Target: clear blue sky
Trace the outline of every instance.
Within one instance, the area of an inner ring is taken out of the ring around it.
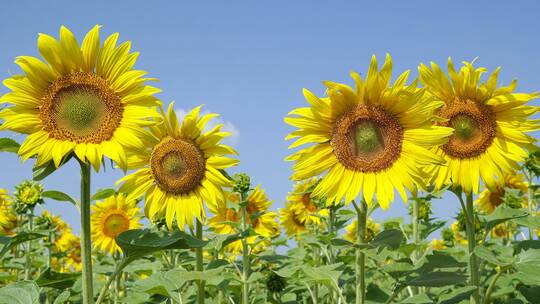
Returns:
[[[164,91],[158,96],[165,101],[175,100],[178,108],[185,110],[204,103],[210,111],[220,113],[230,129],[239,131],[233,143],[240,154],[241,163],[239,170],[248,172],[256,183],[261,183],[275,203],[274,208],[281,207],[291,184],[288,179],[292,166],[282,160],[288,154],[284,138],[292,129],[283,123],[283,117],[293,108],[306,105],[301,92],[304,87],[319,94],[323,92],[322,79],[351,83],[348,74],[352,70],[365,73],[372,53],[382,58],[387,51],[393,56],[395,73],[411,68],[415,76],[418,63],[434,60],[445,66],[448,55],[458,62],[479,57],[479,64],[490,69],[502,65],[501,79],[504,84],[517,77],[519,91],[536,91],[540,89],[540,69],[539,48],[540,20],[537,15],[540,8],[538,1],[377,1],[375,5],[358,1],[194,1],[181,3],[177,1],[7,1],[0,3],[0,79],[19,71],[13,60],[18,55],[38,55],[36,42],[39,31],[57,36],[60,25],[67,25],[79,39],[95,24],[101,24],[103,36],[118,31],[122,40],[132,40],[134,50],[141,52],[137,67],[162,80],[157,85]],[[11,188],[23,179],[31,177],[31,161],[21,165],[15,155],[0,154],[0,187]],[[78,197],[78,170],[73,162],[48,178],[45,182],[47,189],[58,189]],[[46,207],[55,213],[63,214],[69,223],[78,226],[78,216],[74,207],[64,203],[48,202]],[[458,208],[456,202],[449,198],[435,202],[436,215],[445,218],[453,216]],[[109,171],[93,176],[94,189],[111,186],[123,173]],[[398,200],[388,212],[376,212],[375,218],[385,218],[404,214],[406,209]],[[0,131],[0,137],[10,136],[20,141],[23,137]],[[8,91],[5,87],[0,87],[0,95]]]

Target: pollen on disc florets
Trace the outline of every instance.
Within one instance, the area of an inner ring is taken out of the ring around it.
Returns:
[[[94,74],[83,72],[74,72],[56,80],[51,84],[42,98],[42,104],[40,108],[40,117],[44,124],[44,128],[54,139],[73,141],[79,143],[99,143],[109,140],[120,125],[123,115],[124,107],[120,97],[108,84],[106,80]]]
[[[334,126],[331,144],[338,159],[344,166],[350,169],[363,172],[377,172],[385,169],[391,166],[398,158],[401,152],[403,135],[403,128],[395,117],[390,113],[379,107],[365,104],[357,107],[341,116],[336,122]]]
[[[167,192],[175,194],[187,193],[197,187],[205,176],[205,167],[206,161],[203,154],[195,144],[183,139],[176,139],[171,137],[167,137],[154,147],[151,155],[150,166],[153,175],[159,187]]]
[[[491,145],[496,134],[497,125],[494,113],[489,107],[479,102],[468,100],[457,100],[444,106],[439,112],[440,116],[447,119],[442,125],[454,128],[454,133],[449,140],[442,148],[447,155],[457,158],[469,158],[477,156],[481,154]]]
[[[129,230],[130,221],[126,214],[122,212],[112,212],[106,216],[103,222],[103,233],[107,236],[112,238],[116,238],[119,234],[125,231]]]

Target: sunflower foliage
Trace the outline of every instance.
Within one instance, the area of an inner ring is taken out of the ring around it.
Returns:
[[[230,136],[216,120],[218,115],[195,107],[181,117],[173,101],[167,105],[155,96],[160,90],[148,85],[145,71],[133,69],[139,54],[131,51],[131,42],[118,43],[117,32],[100,41],[100,26],[93,27],[79,43],[71,30],[61,26],[59,39],[40,33],[37,47],[42,58],[22,56],[15,59],[22,72],[3,81],[9,91],[0,98],[0,130],[28,135],[21,141],[0,137],[0,152],[17,154],[23,161],[33,161],[32,176],[11,189],[0,188],[0,303],[176,303],[325,303],[450,303],[501,304],[540,303],[540,217],[538,213],[540,156],[531,132],[538,130],[537,107],[528,104],[538,93],[516,93],[516,81],[507,86],[498,86],[499,68],[483,79],[486,70],[466,61],[458,69],[449,58],[447,74],[435,63],[419,65],[419,79],[409,80],[410,70],[392,78],[393,61],[388,54],[381,66],[374,55],[365,74],[351,73],[353,86],[325,80],[323,97],[304,89],[307,106],[292,110],[284,120],[295,129],[285,138],[292,141],[287,161],[293,162],[289,194],[281,199],[266,191],[270,186],[246,173],[230,173],[242,158],[223,140]],[[81,197],[45,187],[47,178],[73,160],[81,165]],[[91,193],[90,168],[98,180],[110,160],[112,170],[121,170],[125,175],[114,184]],[[80,211],[81,229],[69,226],[77,222],[48,210],[53,203]],[[384,212],[401,200],[407,204],[407,212],[399,217],[388,217]]]

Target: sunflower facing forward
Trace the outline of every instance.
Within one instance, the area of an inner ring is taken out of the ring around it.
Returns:
[[[23,75],[16,75],[5,80],[3,84],[12,90],[0,98],[0,103],[9,103],[13,105],[0,111],[0,119],[4,120],[0,130],[9,130],[30,135],[22,143],[18,154],[25,160],[36,155],[38,167],[53,159],[55,165],[59,166],[63,158],[73,152],[80,160],[90,162],[96,171],[98,171],[104,155],[115,161],[122,169],[127,167],[124,147],[144,148],[140,136],[143,127],[152,122],[147,119],[158,115],[153,106],[157,105],[157,101],[152,95],[160,91],[144,84],[147,78],[143,78],[146,72],[132,69],[139,53],[130,53],[131,42],[125,42],[117,47],[118,33],[111,35],[101,45],[99,37],[99,26],[95,26],[86,36],[80,46],[70,30],[61,26],[59,40],[45,34],[40,34],[38,40],[38,49],[44,60],[28,56],[20,56],[15,61],[23,71]]]
[[[417,89],[415,82],[407,86],[408,71],[404,73],[390,86],[392,65],[390,55],[379,72],[376,57],[374,55],[365,81],[356,73],[351,74],[357,84],[355,89],[343,84],[324,82],[327,88],[328,98],[319,98],[309,91],[304,89],[304,94],[311,107],[294,109],[284,121],[298,129],[290,134],[287,139],[298,138],[289,148],[310,144],[288,157],[287,160],[295,161],[293,180],[303,180],[313,176],[324,174],[321,181],[312,192],[315,197],[327,197],[327,203],[339,203],[344,197],[347,203],[356,198],[361,191],[366,202],[370,205],[375,195],[381,207],[387,209],[394,198],[395,188],[404,200],[408,200],[405,188],[414,192],[415,183],[422,185],[427,177],[421,168],[429,165],[442,163],[443,159],[429,150],[434,146],[444,144],[453,129],[432,125],[432,114],[441,104],[424,95],[423,89]]]
[[[279,227],[276,221],[277,214],[267,210],[272,203],[267,197],[265,193],[258,185],[249,195],[247,199],[247,222],[250,224],[257,235],[247,237],[247,242],[250,246],[256,244],[260,237],[264,239],[251,249],[256,252],[262,251],[269,243],[270,238],[276,236],[279,232]],[[210,206],[210,211],[215,215],[207,221],[209,225],[217,234],[233,234],[239,232],[234,222],[240,224],[242,218],[241,211],[239,207],[240,197],[238,193],[227,193],[227,199],[221,202],[216,206]],[[235,254],[242,254],[242,241],[238,240],[225,247],[225,251]],[[239,208],[231,208],[227,203],[234,205]],[[256,216],[256,219],[251,219]]]
[[[486,72],[486,68],[474,68],[471,63],[465,62],[463,67],[457,73],[450,58],[448,64],[448,78],[435,63],[431,63],[431,69],[422,63],[419,67],[420,79],[425,86],[444,106],[437,111],[437,115],[446,120],[439,124],[451,127],[456,130],[445,145],[435,148],[435,152],[447,161],[448,166],[434,166],[432,172],[435,185],[439,188],[451,182],[457,186],[461,186],[466,193],[479,193],[480,178],[490,190],[495,188],[504,181],[504,174],[512,172],[528,155],[524,148],[531,148],[536,139],[525,133],[539,129],[538,124],[539,120],[532,120],[528,117],[537,112],[538,108],[527,104],[530,100],[537,98],[538,94],[513,93],[516,86],[515,80],[509,86],[496,88],[500,68],[497,68],[485,83],[480,83],[481,75]]]
[[[210,205],[221,204],[224,200],[222,187],[232,185],[221,171],[237,164],[238,160],[231,158],[226,155],[237,154],[233,149],[219,142],[230,134],[221,130],[222,125],[218,125],[206,132],[205,125],[218,114],[199,115],[200,107],[195,108],[187,114],[180,125],[174,109],[175,104],[171,103],[168,109],[168,114],[163,113],[163,124],[151,127],[150,131],[143,133],[142,138],[146,148],[131,151],[128,158],[131,169],[140,169],[117,182],[122,184],[119,191],[128,194],[128,200],[137,198],[145,194],[145,214],[150,219],[154,219],[156,215],[165,217],[167,226],[171,229],[175,219],[179,228],[183,229],[186,224],[193,227],[194,217],[201,221],[205,216],[203,201]]]
[[[9,195],[7,189],[0,189],[0,234],[11,234],[13,229],[17,226],[17,216],[13,208],[12,203],[12,199]]]
[[[122,251],[116,242],[116,237],[121,233],[128,230],[140,228],[142,225],[140,221],[142,214],[140,209],[137,205],[135,200],[128,201],[123,193],[106,198],[104,201],[98,201],[92,208],[92,234],[94,247],[113,254]]]

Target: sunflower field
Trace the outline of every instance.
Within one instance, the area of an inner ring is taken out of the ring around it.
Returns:
[[[457,66],[450,58],[445,70],[435,63],[418,65],[419,79],[410,79],[408,71],[394,74],[390,54],[383,61],[372,56],[365,73],[351,73],[350,84],[323,81],[325,92],[321,97],[304,88],[304,98],[283,119],[293,130],[285,139],[290,145],[287,160],[292,166],[290,191],[282,208],[274,208],[264,186],[242,171],[242,156],[222,141],[231,135],[213,122],[218,117],[199,105],[180,118],[173,103],[155,97],[160,91],[145,71],[134,69],[139,53],[131,51],[131,42],[120,42],[118,33],[103,38],[97,25],[79,42],[68,28],[61,26],[58,38],[41,33],[36,46],[41,57],[21,56],[14,59],[21,72],[2,81],[8,92],[0,97],[0,130],[23,136],[0,138],[0,152],[17,154],[21,161],[33,163],[33,174],[13,189],[0,189],[0,304],[67,303],[99,304],[108,303],[219,303],[314,303],[318,304],[375,303],[444,303],[505,304],[540,303],[540,217],[538,212],[540,157],[532,132],[539,130],[538,107],[531,103],[540,94],[516,92],[516,80],[503,87],[498,80],[500,68],[490,71],[469,61]],[[69,162],[80,165],[80,197],[44,187],[43,181]],[[74,205],[80,213],[80,230],[70,227],[62,217],[43,208],[45,200]],[[462,208],[453,222],[443,221],[431,208],[444,195]],[[106,170],[122,171],[123,177],[109,187],[92,192],[91,184]],[[398,199],[408,205],[408,216],[382,220],[373,215],[375,210],[389,210]]]

